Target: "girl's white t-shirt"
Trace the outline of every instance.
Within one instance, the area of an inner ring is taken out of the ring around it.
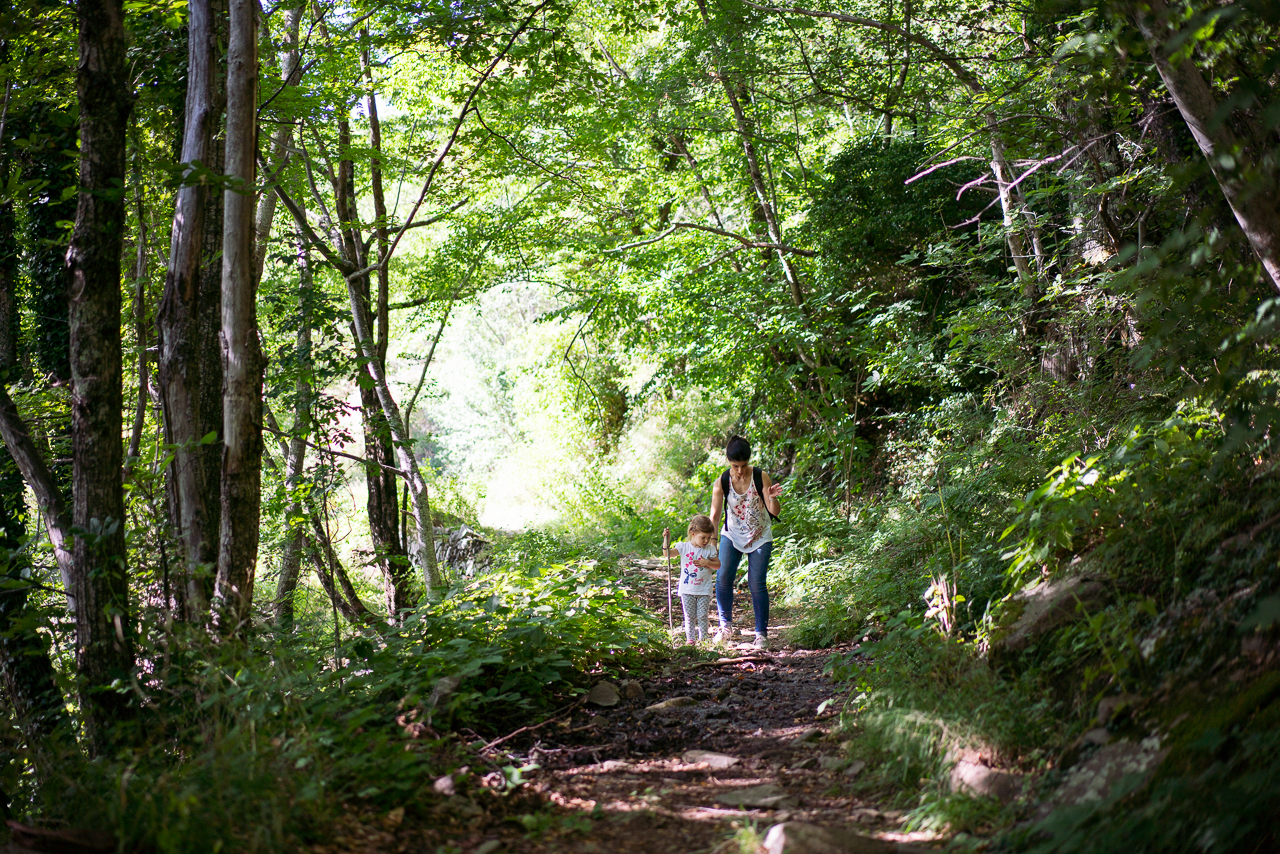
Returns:
[[[681,555],[681,568],[678,595],[710,595],[713,589],[715,578],[715,570],[694,565],[693,560],[716,558],[718,554],[716,542],[712,540],[704,548],[697,548],[686,542],[678,542],[672,545],[672,549]]]

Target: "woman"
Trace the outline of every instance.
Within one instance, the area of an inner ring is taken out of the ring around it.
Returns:
[[[716,581],[716,600],[720,622],[719,639],[727,641],[732,637],[733,588],[739,563],[745,554],[748,564],[748,584],[755,616],[755,648],[767,650],[767,637],[769,601],[766,582],[773,541],[771,521],[781,513],[780,501],[781,485],[772,483],[768,474],[750,465],[751,444],[742,436],[733,436],[726,445],[726,456],[729,467],[713,485],[710,516],[714,527],[720,531],[720,566]],[[719,526],[723,512],[724,527]]]

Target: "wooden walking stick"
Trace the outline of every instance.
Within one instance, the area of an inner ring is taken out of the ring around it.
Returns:
[[[668,566],[667,581],[668,615],[669,621],[669,631],[673,631],[673,609],[671,582],[671,572],[672,568],[670,550],[670,536],[669,529],[664,529],[663,536],[663,543],[664,555],[667,559],[667,568]]]

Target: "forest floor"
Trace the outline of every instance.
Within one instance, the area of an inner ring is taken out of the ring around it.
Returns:
[[[743,842],[781,822],[802,822],[856,833],[917,850],[935,847],[944,840],[929,832],[904,833],[901,814],[858,796],[854,790],[861,763],[849,761],[839,743],[837,701],[840,691],[823,672],[828,657],[850,649],[800,650],[784,645],[789,614],[774,612],[771,628],[774,650],[756,651],[744,631],[739,643],[683,652],[654,670],[617,681],[618,702],[608,708],[581,702],[479,751],[483,767],[465,769],[436,781],[437,800],[384,814],[353,811],[338,822],[324,842],[310,846],[312,854],[419,851],[447,854],[481,854],[562,852],[612,854],[663,852],[738,854]],[[624,567],[624,582],[650,607],[666,618],[666,571],[658,561],[630,560]],[[523,785],[505,793],[504,768],[519,770]],[[740,624],[751,624],[750,601],[745,595],[736,616]],[[677,598],[676,632],[681,630]]]

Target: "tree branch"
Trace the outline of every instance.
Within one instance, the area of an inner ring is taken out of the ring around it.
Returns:
[[[400,469],[347,453],[318,446],[304,439],[300,439],[306,446],[320,453],[341,457],[367,465],[375,465],[399,475],[403,476],[404,472]],[[298,438],[282,431],[268,423],[264,425],[263,429],[279,437],[294,439]],[[274,417],[270,417],[269,422],[274,422]]]
[[[307,221],[305,214],[287,192],[282,185],[277,185],[275,191],[280,200],[289,211],[300,233],[309,244],[323,255],[328,263],[346,277],[355,267],[334,251],[330,245],[319,237]]]
[[[742,248],[751,249],[766,249],[808,257],[817,257],[819,253],[815,251],[778,243],[757,241],[745,236],[721,228],[688,222],[677,222],[653,237],[605,250],[609,253],[616,253],[653,244],[661,241],[680,229],[692,229],[731,238],[742,244]]]
[[[438,222],[470,202],[470,198],[466,197],[459,201],[446,210],[425,219],[405,224],[400,230],[401,234],[411,229],[429,226]],[[347,274],[346,279],[355,279],[381,269],[385,263],[385,259],[374,264]],[[388,310],[398,307],[396,305],[389,305]],[[390,258],[390,249],[387,257]]]

